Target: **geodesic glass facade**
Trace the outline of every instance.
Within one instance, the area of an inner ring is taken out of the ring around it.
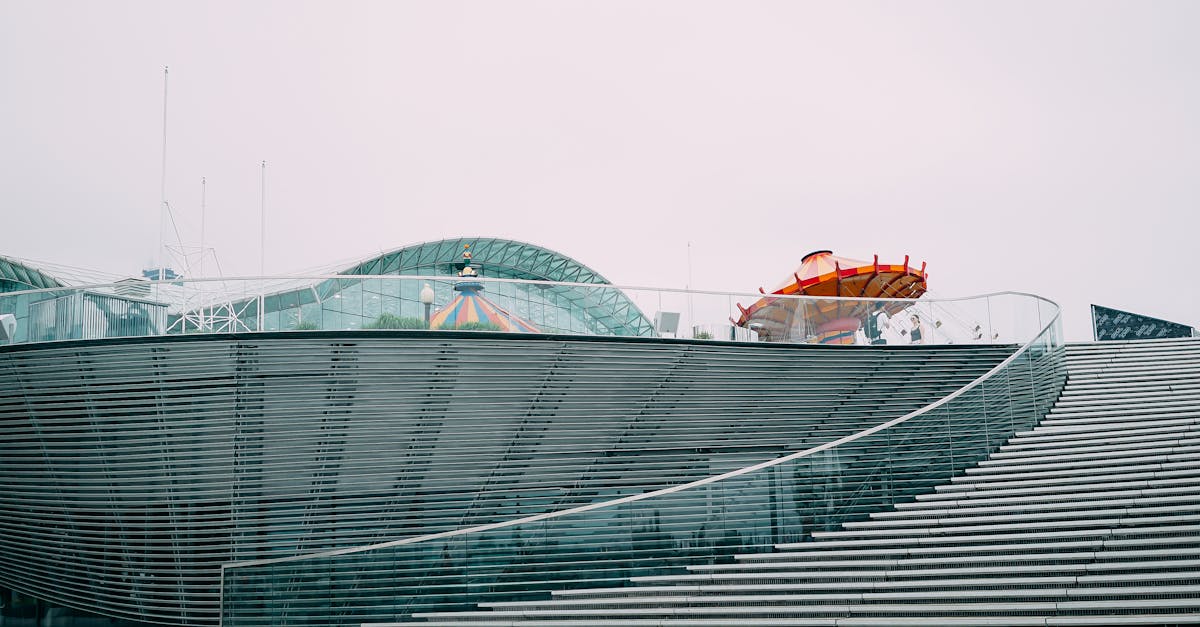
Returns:
[[[604,285],[610,283],[595,271],[562,254],[527,243],[495,238],[455,238],[405,247],[362,262],[340,272],[347,277],[325,280],[313,285],[268,295],[263,300],[263,330],[318,329],[335,330],[367,328],[383,314],[419,321],[425,315],[419,297],[424,281],[401,281],[372,278],[357,279],[353,276],[405,275],[454,277],[465,246],[469,244],[473,264],[484,278],[511,279]],[[617,289],[591,289],[579,286],[490,283],[485,286],[487,299],[548,333],[562,333],[631,336],[653,336],[652,323]],[[435,291],[435,308],[453,300],[452,280],[430,283]],[[249,323],[257,317],[257,303],[245,302],[233,305],[238,315]]]
[[[11,259],[0,257],[0,293],[26,290],[58,287],[62,285],[59,281],[38,270]]]
[[[0,257],[0,293],[15,292],[60,287],[61,283],[49,275],[14,260]],[[26,294],[0,299],[0,314],[12,314],[17,320],[15,341],[22,342],[31,338],[28,329],[31,308],[56,297],[55,293],[40,293]]]

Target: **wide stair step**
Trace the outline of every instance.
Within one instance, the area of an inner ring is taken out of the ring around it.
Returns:
[[[1058,402],[1038,426],[1016,434],[987,459],[926,493],[831,531],[815,531],[803,542],[778,544],[772,552],[738,554],[729,563],[695,564],[676,572],[632,577],[626,587],[563,589],[542,600],[490,603],[475,611],[418,615],[428,625],[686,626],[921,625],[935,626],[1028,625],[1200,625],[1200,340],[1076,344],[1067,347],[1068,382]]]

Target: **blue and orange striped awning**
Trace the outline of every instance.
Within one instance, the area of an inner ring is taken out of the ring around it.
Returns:
[[[495,304],[479,293],[484,287],[477,281],[463,281],[453,287],[460,294],[430,319],[430,329],[454,330],[468,323],[494,324],[500,331],[524,333],[540,333],[538,328]]]

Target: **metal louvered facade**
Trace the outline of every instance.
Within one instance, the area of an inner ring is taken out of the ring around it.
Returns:
[[[413,615],[414,621],[372,621],[369,627],[397,627],[414,623],[428,627],[556,627],[588,625],[610,627],[677,627],[920,626],[936,627],[1129,626],[1162,627],[1200,624],[1200,433],[1200,339],[1186,338],[1069,344],[1061,357],[1069,379],[1052,407],[1034,428],[1018,432],[989,456],[922,494],[798,543],[781,542],[763,552],[746,552],[722,564],[695,560],[679,568],[593,588],[561,586],[525,601],[486,602],[460,611]]]
[[[66,607],[118,618],[176,625],[216,625],[220,619],[221,565],[345,548],[511,519],[631,495],[707,477],[850,435],[928,405],[979,377],[1012,353],[1012,346],[837,347],[700,342],[645,338],[402,332],[311,332],[302,334],[220,334],[0,346],[0,586]],[[818,515],[809,513],[810,530],[825,528]],[[995,425],[995,438],[1013,425]],[[358,575],[332,572],[334,579]]]

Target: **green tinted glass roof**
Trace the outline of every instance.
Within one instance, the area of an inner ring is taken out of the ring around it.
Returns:
[[[38,289],[58,287],[63,285],[58,280],[43,272],[12,259],[0,257],[0,291],[15,291],[12,287],[14,283],[17,290],[32,289]],[[6,284],[9,289],[4,289]]]
[[[339,273],[342,274],[410,274],[419,269],[442,265],[449,267],[461,260],[464,245],[469,245],[474,261],[493,271],[488,276],[498,276],[494,271],[501,270],[509,278],[566,282],[609,284],[608,280],[593,270],[569,257],[536,245],[512,240],[480,237],[463,237],[417,244],[401,248],[361,262]]]
[[[533,244],[505,239],[485,237],[460,237],[411,245],[365,260],[337,273],[348,275],[386,275],[427,274],[451,276],[455,273],[455,264],[461,261],[464,246],[469,244],[473,262],[483,269],[483,276],[501,278],[610,285],[609,281],[592,269],[565,255]],[[551,289],[569,300],[613,335],[634,336],[654,336],[653,325],[635,305],[619,290],[598,290],[557,286]],[[318,294],[334,293],[343,287],[336,278],[314,286]]]
[[[431,274],[453,274],[454,264],[461,261],[464,246],[469,244],[473,262],[484,269],[484,276],[575,283],[611,284],[608,280],[590,268],[565,255],[533,244],[506,239],[483,237],[461,237],[411,245],[368,259],[340,272],[349,275],[396,275],[428,273],[431,267],[436,270]],[[589,290],[564,288],[554,288],[615,335],[653,336],[653,326],[638,308],[619,290]]]

